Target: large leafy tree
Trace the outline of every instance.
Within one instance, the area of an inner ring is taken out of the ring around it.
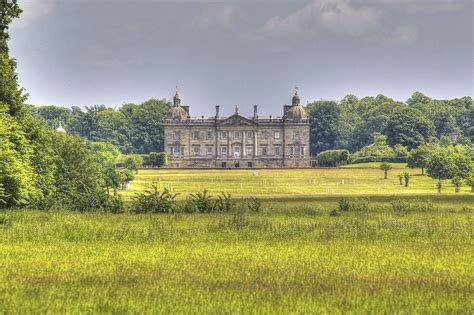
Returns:
[[[335,148],[337,137],[338,139],[339,127],[339,123],[341,112],[341,110],[337,103],[333,101],[316,101],[318,102],[311,103],[307,105],[307,109],[310,119],[310,135],[312,140],[311,145],[311,153],[314,154],[331,149]]]
[[[422,115],[423,114],[414,108],[406,107],[407,108],[402,108],[394,112],[389,116],[389,120],[387,126],[384,131],[387,137],[389,144],[393,146],[400,144],[410,149],[416,148],[420,145],[428,142],[435,134],[435,130],[432,122]]]

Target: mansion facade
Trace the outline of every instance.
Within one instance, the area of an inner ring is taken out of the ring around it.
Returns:
[[[189,117],[189,106],[181,105],[181,99],[177,90],[173,100],[173,107],[167,112],[164,127],[164,140],[165,148],[168,152],[169,168],[301,168],[310,166],[309,147],[309,123],[308,116],[304,108],[300,104],[300,98],[296,89],[290,105],[283,105],[283,117],[259,116],[257,105],[254,105],[253,117],[245,117],[239,114],[239,110],[237,106],[234,114],[228,117],[221,117],[219,111],[219,105],[216,106],[216,112],[214,117]]]

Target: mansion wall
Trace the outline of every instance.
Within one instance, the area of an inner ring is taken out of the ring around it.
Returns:
[[[237,107],[235,114],[229,117],[219,117],[219,106],[216,106],[216,116],[210,117],[190,118],[189,113],[189,107],[180,105],[179,96],[176,92],[173,108],[168,112],[164,127],[164,142],[168,155],[169,162],[168,167],[173,168],[295,168],[310,166],[309,149],[309,121],[302,111],[303,117],[294,117],[296,112],[294,106],[287,105],[284,109],[284,117],[258,117],[257,112],[257,106],[254,107],[254,116],[249,118],[240,115]]]

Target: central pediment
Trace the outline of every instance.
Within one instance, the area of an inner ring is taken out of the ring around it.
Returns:
[[[218,123],[221,125],[255,125],[258,124],[254,121],[250,119],[244,117],[238,114],[233,114],[235,115],[230,116],[223,120]]]

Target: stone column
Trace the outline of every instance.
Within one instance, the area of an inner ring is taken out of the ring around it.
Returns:
[[[247,133],[246,131],[242,131],[242,157],[246,157],[246,133]]]

